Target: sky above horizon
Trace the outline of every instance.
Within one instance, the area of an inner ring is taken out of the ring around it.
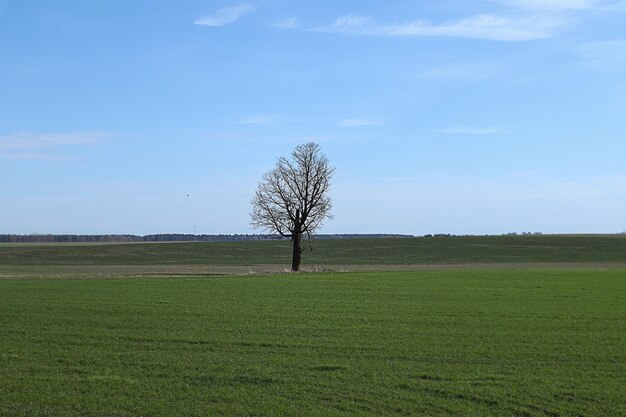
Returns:
[[[315,1],[288,0],[228,1],[173,1],[0,0],[0,233],[135,233],[262,233],[250,227],[250,202],[261,176],[299,143],[317,141],[336,169],[331,192],[334,218],[326,222],[320,233],[493,234],[512,232],[574,233],[612,233],[626,231],[626,1],[596,0]]]

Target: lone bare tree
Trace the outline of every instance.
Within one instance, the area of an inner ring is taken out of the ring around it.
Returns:
[[[306,234],[309,238],[326,218],[330,218],[331,200],[328,194],[331,178],[335,170],[330,164],[326,156],[322,153],[319,145],[314,143],[306,143],[296,147],[291,154],[291,160],[280,156],[274,169],[266,173],[259,184],[252,202],[253,209],[251,214],[252,224],[255,228],[261,228],[291,239],[293,248],[292,257],[292,271],[299,271],[303,252],[302,243],[302,235]]]

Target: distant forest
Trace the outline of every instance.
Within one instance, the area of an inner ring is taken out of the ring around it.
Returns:
[[[0,236],[0,243],[63,243],[82,242],[86,243],[107,242],[186,242],[190,241],[207,242],[255,241],[288,239],[277,235],[261,234],[238,234],[229,235],[221,234],[217,235],[169,234],[157,234],[141,236],[137,235],[119,235],[115,234],[103,235],[69,235],[39,234],[21,235],[5,234]],[[411,235],[389,234],[322,234],[314,236],[314,239],[348,239],[371,238],[408,238],[415,237]]]

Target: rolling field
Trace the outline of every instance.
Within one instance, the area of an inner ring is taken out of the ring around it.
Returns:
[[[467,268],[472,267],[542,267],[565,264],[617,266],[626,267],[626,236],[616,235],[588,236],[557,236],[495,236],[427,238],[326,240],[314,241],[312,253],[307,245],[303,260],[303,269],[339,271],[344,270],[351,271],[445,267]],[[208,243],[70,244],[0,244],[0,277],[26,277],[49,276],[72,277],[153,276],[231,274],[242,274],[252,272],[282,272],[291,263],[291,243],[287,241],[264,241],[258,242]]]
[[[524,237],[451,238],[316,242],[313,254],[305,254],[305,264],[380,266],[450,265],[446,270],[217,276],[221,265],[239,266],[288,263],[290,242],[133,244],[122,245],[0,245],[0,278],[0,304],[0,416],[263,416],[267,415],[544,416],[626,416],[626,268],[607,269],[605,264],[625,262],[626,239],[619,237]],[[573,262],[586,269],[540,269],[540,265]],[[495,269],[500,263],[519,264],[521,269]],[[475,264],[494,264],[493,269],[464,269]],[[90,279],[70,279],[75,270]],[[50,274],[57,279],[36,278]]]
[[[56,416],[349,415],[624,416],[624,387],[626,383],[626,292],[626,271],[498,271],[494,270],[324,274],[178,279],[77,280],[0,280],[0,416]]]

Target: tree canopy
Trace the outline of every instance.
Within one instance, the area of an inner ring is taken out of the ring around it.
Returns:
[[[319,145],[315,143],[307,143],[298,146],[292,151],[290,159],[283,157],[279,158],[275,167],[264,175],[262,180],[259,184],[252,202],[252,225],[257,228],[261,228],[285,237],[290,237],[294,243],[293,252],[292,270],[299,270],[302,250],[301,243],[302,233],[310,237],[322,224],[324,220],[331,217],[330,212],[332,204],[329,194],[330,182],[335,169],[330,164],[326,156],[322,153]]]

